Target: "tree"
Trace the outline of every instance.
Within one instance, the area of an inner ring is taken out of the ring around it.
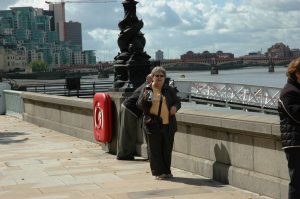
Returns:
[[[36,61],[32,61],[29,66],[32,68],[32,72],[43,72],[48,71],[48,64],[46,62],[39,60],[34,60]]]

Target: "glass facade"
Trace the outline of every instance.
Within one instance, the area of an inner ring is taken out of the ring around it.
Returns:
[[[28,65],[31,61],[38,60],[44,61],[52,68],[57,68],[62,65],[83,64],[96,64],[96,57],[94,51],[82,51],[81,34],[81,24],[77,22],[66,23],[68,28],[68,37],[71,39],[64,41],[60,41],[60,33],[55,27],[55,13],[52,11],[46,11],[41,9],[30,7],[13,7],[8,10],[0,10],[0,48],[4,49],[0,53],[12,54],[14,50],[18,59],[26,60]],[[10,56],[10,62],[0,61],[0,70],[11,68],[13,63]],[[74,61],[74,56],[82,58],[76,60],[76,64]],[[71,33],[76,29],[77,34]],[[80,29],[80,35],[78,32]]]

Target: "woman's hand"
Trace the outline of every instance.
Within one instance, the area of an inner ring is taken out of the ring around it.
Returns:
[[[177,108],[174,106],[173,105],[170,109],[170,115],[175,115],[177,111]]]
[[[146,78],[147,83],[150,83],[148,84],[152,83],[153,79],[153,75],[152,74],[148,74]]]

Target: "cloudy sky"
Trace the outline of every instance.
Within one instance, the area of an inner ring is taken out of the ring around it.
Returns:
[[[144,26],[142,30],[147,42],[144,50],[153,58],[156,50],[163,50],[165,58],[179,58],[180,55],[190,50],[194,52],[202,52],[206,50],[213,52],[220,50],[224,52],[229,52],[234,53],[236,57],[256,51],[260,51],[264,52],[275,43],[282,42],[292,48],[300,48],[300,0],[150,0],[138,0],[137,9],[138,18],[144,20]],[[78,3],[66,2],[66,17],[67,21],[77,21],[82,23],[83,35],[83,48],[86,50],[90,49],[96,50],[97,60],[113,60],[119,51],[117,40],[119,31],[117,25],[119,21],[123,19],[124,11],[120,0],[114,2],[106,3]],[[0,0],[0,6],[1,10],[16,6],[30,6],[41,8],[48,9],[48,5],[42,0]],[[91,1],[104,1],[102,0],[88,0]]]

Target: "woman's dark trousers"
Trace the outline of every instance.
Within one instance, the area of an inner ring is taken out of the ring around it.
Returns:
[[[153,176],[158,176],[162,174],[171,174],[171,169],[170,171],[173,145],[174,141],[174,133],[169,133],[169,126],[167,125],[163,125],[163,128],[149,134],[148,135],[149,158],[151,171]]]
[[[288,166],[290,179],[289,188],[288,199],[300,199],[300,149],[299,147],[295,147],[293,148],[289,148],[285,149],[286,156],[288,161]]]

